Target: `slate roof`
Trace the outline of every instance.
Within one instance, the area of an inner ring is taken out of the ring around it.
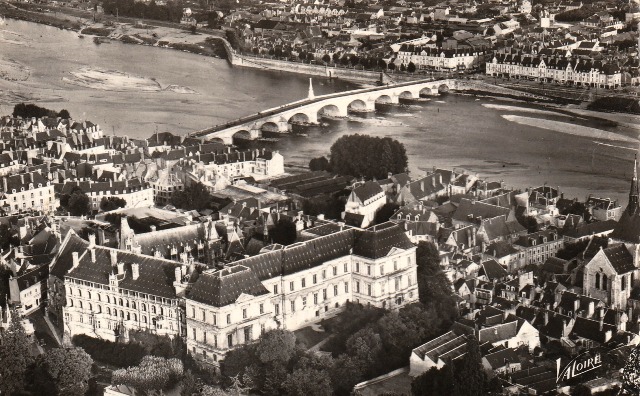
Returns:
[[[640,243],[640,212],[636,211],[634,214],[630,214],[628,210],[625,210],[622,214],[611,234],[609,235],[611,238],[627,242]]]
[[[63,260],[67,262],[70,269],[66,275],[73,278],[105,285],[109,285],[109,275],[113,270],[111,263],[111,251],[115,250],[117,254],[117,261],[125,263],[125,276],[119,276],[119,287],[125,289],[166,298],[177,298],[173,284],[175,280],[175,267],[181,267],[179,263],[124,251],[99,246],[95,246],[95,262],[92,262],[90,251],[86,248],[89,244],[80,242],[81,238],[70,230],[69,238],[64,245],[62,254],[57,259],[52,270],[60,274],[62,267],[56,270],[56,264]],[[84,247],[79,253],[79,265],[75,268],[71,268],[73,263],[71,253],[80,246]],[[131,263],[137,263],[139,267],[139,277],[135,281],[131,275]]]
[[[493,326],[481,329],[478,332],[478,341],[481,343],[489,342],[492,343],[503,341],[511,338],[517,335],[518,328],[518,324],[517,319],[513,321],[508,323],[500,324]]]
[[[18,286],[21,292],[22,291],[35,284],[47,280],[49,275],[49,265],[39,265],[41,266],[32,269],[16,277]]]
[[[64,277],[72,267],[73,262],[72,257],[73,252],[83,253],[90,244],[72,231],[69,231],[64,239],[60,250],[57,256],[52,263],[50,271],[50,274],[59,278],[59,279],[63,279]]]
[[[414,247],[402,228],[398,225],[389,222],[381,224],[362,231],[357,231],[355,243],[353,247],[353,254],[372,259],[377,259],[386,256],[393,248],[408,249]]]
[[[484,357],[488,362],[492,369],[503,367],[508,363],[519,363],[519,357],[516,349],[508,348],[503,350],[485,355]]]
[[[504,216],[505,218],[510,214],[510,209],[478,201],[474,201],[463,198],[453,216],[454,220],[466,222],[475,222],[478,217],[485,219],[488,219],[500,216]]]
[[[542,266],[542,270],[549,273],[558,274],[563,274],[564,272],[565,265],[567,261],[557,257],[549,257]]]
[[[607,342],[606,335],[606,331],[611,331],[612,337],[617,331],[615,326],[605,323],[602,324],[602,331],[600,328],[600,322],[595,320],[588,319],[581,317],[576,317],[574,326],[570,334],[578,337],[588,339],[596,342],[603,343]]]
[[[269,293],[252,270],[242,265],[235,265],[212,273],[205,272],[201,275],[191,288],[188,299],[217,307],[225,306],[234,303],[242,293],[254,296],[264,295]]]
[[[479,271],[479,275],[485,274],[489,280],[500,279],[504,278],[509,274],[496,260],[491,259],[486,261],[481,264],[481,268]]]
[[[383,192],[383,190],[377,182],[373,181],[368,181],[356,187],[353,191],[360,201],[363,203],[367,200]]]
[[[526,231],[526,229],[516,221],[507,221],[504,216],[501,216],[482,220],[482,226],[489,240],[494,240],[501,237],[506,237],[515,234],[521,233]]]
[[[428,358],[432,361],[437,362],[439,358],[443,360],[450,359],[454,359],[458,358],[466,353],[466,336],[462,335],[457,335],[452,330],[443,335],[432,340],[416,348],[412,352],[414,353],[422,359]]]
[[[142,254],[153,256],[157,250],[164,257],[170,256],[171,246],[182,247],[191,246],[193,253],[197,252],[197,243],[206,239],[206,223],[196,223],[189,225],[143,233],[135,235],[134,240],[136,244],[140,246]],[[179,248],[178,253],[183,252]]]
[[[603,250],[607,258],[615,270],[619,274],[623,274],[627,273],[636,269],[634,265],[633,257],[624,244],[620,244],[612,247],[609,247]]]

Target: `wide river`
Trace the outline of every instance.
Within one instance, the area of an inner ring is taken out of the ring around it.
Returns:
[[[247,69],[232,69],[226,61],[172,50],[118,43],[96,45],[91,38],[81,38],[75,33],[26,22],[8,20],[0,29],[0,115],[10,114],[15,103],[23,101],[34,101],[56,110],[67,109],[75,119],[86,119],[100,124],[106,133],[139,138],[149,136],[155,129],[182,134],[307,97],[308,78],[298,75]],[[374,114],[354,115],[345,120],[328,120],[323,127],[306,128],[306,136],[289,136],[272,145],[284,155],[287,164],[306,165],[310,158],[327,154],[331,143],[344,134],[361,133],[377,136],[392,136],[405,144],[408,153],[411,173],[415,177],[431,167],[462,168],[491,180],[504,180],[507,185],[518,188],[547,184],[560,187],[566,196],[583,198],[590,194],[617,198],[625,206],[634,155],[638,148],[638,129],[630,128],[567,115],[539,106],[452,94],[447,94],[430,100],[380,108]],[[316,95],[356,88],[353,84],[313,78]]]

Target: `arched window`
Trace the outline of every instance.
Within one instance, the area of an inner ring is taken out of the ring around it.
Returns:
[[[69,301],[68,305],[71,307],[72,307],[74,306],[73,301],[73,299],[69,299]]]
[[[113,309],[113,316],[117,316],[115,317],[119,316],[117,314],[117,310],[115,309]]]
[[[123,301],[121,297],[118,302],[120,306],[123,306]]]
[[[142,317],[143,324],[144,322],[146,325],[147,321],[147,318],[144,314]]]
[[[88,291],[88,299],[91,299],[92,297],[91,293],[92,292]]]
[[[156,314],[156,308],[153,304],[151,307],[151,312],[152,314]]]
[[[129,300],[125,300],[125,305],[128,309],[129,305]]]
[[[97,305],[97,313],[102,313],[102,310],[100,305]]]
[[[604,290],[606,291],[608,286],[607,281],[607,277],[608,276],[604,275],[602,277],[602,290]]]
[[[99,294],[97,294],[97,300],[100,301],[101,301],[101,295]]]
[[[164,307],[160,307],[159,310],[160,315],[162,316],[164,315],[163,308]]]
[[[600,288],[600,274],[598,273],[596,273],[595,280],[595,288],[598,289]]]
[[[111,315],[111,311],[109,307],[107,307],[106,310],[107,315]]]
[[[131,307],[134,309],[136,309],[136,304],[133,300],[131,303]]]
[[[88,303],[88,309],[91,311],[93,311],[93,308],[91,303]]]
[[[133,321],[136,321],[137,323],[137,314],[135,313],[133,313]]]
[[[142,303],[141,306],[142,311],[146,311],[146,304]]]
[[[81,289],[78,289],[78,294],[81,298],[82,297],[82,293]]]
[[[107,294],[107,303],[111,303],[110,300],[110,298]]]
[[[78,301],[80,302],[77,304],[79,304],[79,308],[82,309],[83,307],[82,301]]]
[[[121,310],[120,313],[120,317],[123,318],[124,318],[125,314],[124,316],[124,311]]]

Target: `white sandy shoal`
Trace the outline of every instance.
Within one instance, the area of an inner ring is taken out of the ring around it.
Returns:
[[[613,141],[633,143],[638,143],[638,139],[629,137],[616,133],[594,128],[562,122],[537,118],[527,117],[515,115],[502,115],[503,118],[519,124],[532,126],[544,129],[551,130],[562,133],[589,138],[603,139]]]
[[[569,115],[557,112],[545,110],[523,107],[506,105],[494,104],[482,104],[483,107],[497,110],[512,111],[527,113],[553,115],[565,117],[571,117]]]

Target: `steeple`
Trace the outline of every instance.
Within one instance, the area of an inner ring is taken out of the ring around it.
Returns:
[[[637,214],[635,213],[640,213],[640,191],[638,183],[637,166],[637,154],[634,162],[633,177],[630,189],[629,200],[627,210],[630,215]]]

